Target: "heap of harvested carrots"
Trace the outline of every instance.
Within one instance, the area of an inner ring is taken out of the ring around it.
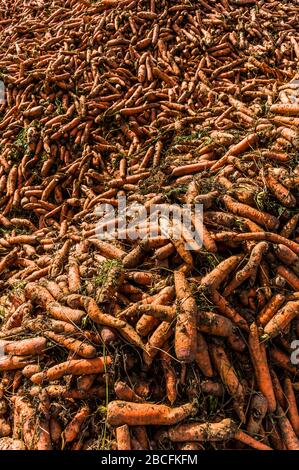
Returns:
[[[299,8],[297,0],[43,0],[0,0],[0,77],[5,87],[5,98],[0,106],[0,349],[0,449],[120,449],[218,449],[299,450],[298,374],[299,304],[299,129]],[[126,239],[105,241],[96,237],[96,207],[103,202],[116,206],[120,195],[143,205],[148,212],[154,204],[203,204],[203,245],[193,242],[193,250],[187,250],[188,232],[183,230],[181,240],[168,236],[148,237],[148,224],[143,225],[143,237],[137,241],[128,231]]]

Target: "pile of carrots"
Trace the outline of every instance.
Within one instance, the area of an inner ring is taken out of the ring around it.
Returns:
[[[0,110],[0,449],[56,450],[116,449],[120,450],[161,449],[205,450],[218,449],[299,450],[298,372],[299,308],[299,73],[299,8],[297,0],[44,0],[0,0],[0,78],[6,89]],[[136,240],[129,230],[125,238],[106,241],[97,238],[97,205],[107,203],[116,207],[120,195],[143,205],[149,213],[156,202],[166,207],[203,204],[203,227],[194,212],[192,219],[193,229],[202,234],[202,246],[192,239],[192,250],[186,249],[191,233],[182,226],[181,239],[159,231],[157,238],[149,236],[149,224],[142,225],[142,237]]]

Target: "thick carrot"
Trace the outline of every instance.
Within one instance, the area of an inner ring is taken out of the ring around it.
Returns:
[[[54,366],[49,368],[46,372],[35,374],[31,377],[31,381],[38,384],[45,380],[52,381],[56,380],[65,375],[82,375],[87,374],[100,373],[105,371],[106,365],[107,367],[112,363],[111,359],[108,355],[107,357],[98,357],[94,359],[75,359],[60,363]]]
[[[46,338],[40,337],[33,338],[5,343],[4,342],[3,348],[5,354],[18,356],[35,355],[41,354],[45,352],[46,348],[46,342],[47,344]]]
[[[278,311],[266,325],[264,328],[264,333],[267,337],[272,338],[284,331],[284,330],[294,318],[298,315],[299,311],[299,301],[292,301],[286,303],[284,307]]]
[[[258,329],[255,323],[252,323],[250,327],[250,331],[248,343],[251,357],[254,369],[256,379],[259,391],[264,395],[267,400],[268,404],[268,408],[270,412],[274,412],[276,408],[276,401],[269,369],[266,353],[265,347],[264,343],[260,343]]]
[[[274,316],[278,311],[279,309],[283,304],[285,300],[285,296],[283,294],[277,293],[278,294],[274,294],[271,298],[258,314],[257,319],[257,323],[264,327]]]
[[[250,285],[254,285],[257,273],[258,268],[264,254],[268,249],[268,242],[261,242],[254,246],[251,252],[249,260],[246,264],[242,269],[238,271],[232,280],[227,286],[224,290],[223,295],[226,297],[230,295],[239,285],[249,278],[250,280]]]
[[[278,417],[277,415],[278,425],[284,442],[288,450],[299,450],[299,441],[291,424],[280,406],[278,406],[277,409]]]
[[[145,346],[145,349],[143,355],[143,360],[147,367],[151,365],[155,357],[168,339],[170,338],[173,333],[173,329],[168,322],[162,322],[156,329],[149,339]]]
[[[208,347],[205,339],[203,335],[199,332],[197,334],[197,347],[196,351],[195,360],[198,366],[202,372],[206,377],[210,377],[214,376],[208,348]]]
[[[213,291],[219,288],[221,284],[225,281],[230,273],[236,268],[243,258],[243,255],[234,255],[220,262],[216,268],[215,268],[209,273],[204,276],[200,282],[201,289],[208,291]]]
[[[196,406],[192,403],[188,403],[179,407],[171,408],[165,405],[159,405],[147,403],[145,404],[133,403],[116,400],[109,403],[107,409],[107,420],[110,425],[119,426],[126,424],[130,426],[143,425],[173,425],[192,415],[196,412]]]
[[[178,312],[175,330],[175,350],[176,356],[180,361],[187,362],[191,362],[194,360],[196,352],[197,344],[196,316],[197,308],[195,300],[193,297],[189,284],[183,272],[179,271],[175,271],[174,278],[176,293],[178,304]]]
[[[160,354],[165,381],[166,394],[169,401],[172,406],[177,398],[177,393],[178,382],[175,370],[172,364],[171,357],[169,353],[170,346],[166,343],[164,346],[165,350],[160,352]]]
[[[269,230],[275,229],[278,227],[279,223],[278,219],[272,215],[258,210],[252,207],[238,202],[226,194],[223,198],[223,201],[228,210],[234,214],[243,217],[245,217],[255,222]]]
[[[62,434],[62,439],[66,442],[72,442],[75,440],[79,433],[81,428],[88,417],[90,413],[90,410],[88,406],[83,406],[75,415],[65,428]]]
[[[215,442],[228,440],[234,437],[236,430],[236,424],[231,419],[227,418],[218,422],[212,423],[214,422],[197,423],[181,424],[177,426],[169,428],[164,434],[170,441],[175,442],[202,441],[210,441]]]
[[[117,445],[117,449],[122,451],[123,450],[127,450],[125,451],[131,450],[131,438],[129,428],[125,423],[124,425],[117,427],[115,431],[116,435]]]
[[[299,115],[299,106],[296,104],[274,104],[270,107],[270,111],[273,113],[290,116],[295,116]]]
[[[217,314],[217,313],[200,310],[197,320],[197,326],[199,331],[203,333],[207,333],[211,335],[229,337],[233,332],[233,323],[229,319]]]
[[[296,275],[291,269],[286,267],[282,265],[279,265],[276,270],[277,274],[278,274],[285,279],[290,286],[296,291],[298,291],[299,289],[299,279]]]
[[[264,175],[265,181],[268,188],[271,192],[281,204],[287,207],[292,207],[296,206],[296,199],[292,193],[279,182],[271,173],[272,172],[268,172],[268,173]]]
[[[96,349],[93,345],[86,344],[82,341],[72,338],[63,336],[63,335],[55,333],[51,331],[45,333],[46,337],[69,350],[72,351],[82,357],[87,358],[92,358],[96,356]]]

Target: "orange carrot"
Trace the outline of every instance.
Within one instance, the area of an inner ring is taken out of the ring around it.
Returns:
[[[295,433],[296,433],[297,437],[299,437],[299,415],[297,406],[296,399],[292,383],[289,377],[286,377],[284,381],[284,388],[287,410],[286,408],[288,418],[292,426]]]
[[[104,372],[107,365],[107,368],[111,363],[111,358],[108,356],[104,358],[99,357],[92,359],[76,359],[70,360],[66,362],[62,362],[56,365],[51,367],[45,372],[34,374],[31,378],[32,382],[39,384],[44,380],[52,381],[56,380],[65,375],[77,375],[90,374]]]
[[[299,441],[291,424],[280,406],[278,406],[277,409],[278,414],[277,419],[281,434],[288,450],[299,450]]]
[[[181,424],[177,426],[169,428],[164,434],[170,441],[175,442],[198,441],[213,441],[211,442],[229,440],[235,436],[236,429],[236,425],[231,419],[227,418],[218,422],[212,423],[214,422],[197,423]]]
[[[260,343],[259,338],[258,329],[255,323],[252,323],[250,327],[249,343],[249,348],[252,361],[254,369],[256,379],[259,391],[266,397],[268,403],[268,407],[269,411],[274,412],[276,408],[276,401],[272,383],[268,364],[267,359],[265,347],[264,343]]]
[[[196,406],[192,403],[188,403],[179,407],[171,408],[165,405],[159,405],[147,403],[145,404],[133,403],[116,400],[111,402],[108,404],[107,415],[107,420],[110,425],[119,426],[126,424],[130,426],[143,425],[172,425],[177,423],[192,415],[196,412]]]
[[[80,430],[87,418],[90,413],[90,410],[88,406],[83,406],[75,415],[68,425],[67,425],[62,434],[62,437],[65,442],[70,442],[74,441],[77,437]]]
[[[264,328],[264,333],[267,337],[272,338],[276,336],[281,333],[298,314],[299,312],[299,301],[292,301],[286,303],[284,307],[278,311],[266,325]]]
[[[122,451],[123,450],[127,450],[125,451],[131,450],[131,440],[129,428],[125,423],[124,425],[117,427],[116,430],[117,449]]]
[[[175,271],[174,278],[178,307],[179,311],[178,312],[175,333],[175,350],[176,356],[180,361],[187,362],[191,362],[194,360],[197,346],[196,315],[197,308],[195,300],[192,295],[190,287],[184,273],[180,271]]]

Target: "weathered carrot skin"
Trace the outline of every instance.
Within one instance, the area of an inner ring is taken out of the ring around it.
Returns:
[[[178,305],[178,313],[175,331],[175,348],[176,356],[180,361],[187,362],[192,362],[195,357],[197,345],[196,314],[197,310],[196,304],[191,292],[188,282],[183,272],[176,271],[174,275],[174,279]]]
[[[169,425],[177,423],[196,412],[196,407],[194,404],[190,403],[175,408],[171,408],[165,405],[158,405],[146,403],[146,404],[133,403],[115,400],[109,403],[108,406],[108,416],[107,414],[108,423],[115,426],[126,424],[133,426],[140,425]]]

